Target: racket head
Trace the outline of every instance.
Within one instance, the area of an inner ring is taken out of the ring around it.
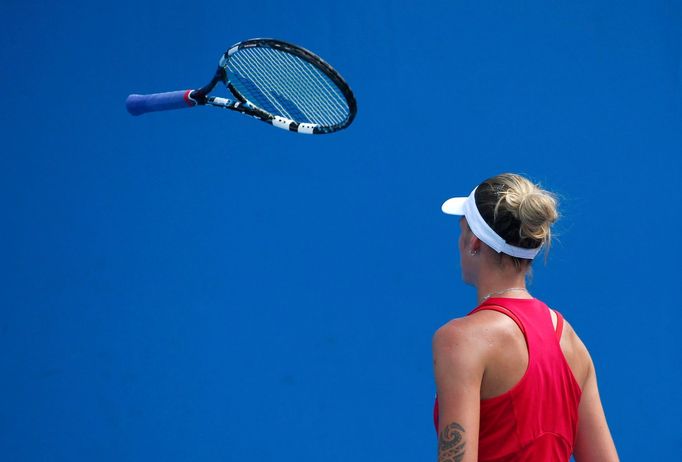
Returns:
[[[303,133],[321,134],[342,130],[351,124],[357,112],[357,104],[352,91],[347,83],[337,71],[320,57],[308,50],[284,41],[267,38],[256,38],[240,42],[229,48],[221,58],[220,65],[227,73],[226,85],[235,97],[242,103],[268,115],[260,118],[282,128]]]

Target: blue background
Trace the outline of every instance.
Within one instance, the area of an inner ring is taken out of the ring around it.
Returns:
[[[482,179],[506,171],[525,173],[562,197],[562,217],[547,265],[537,262],[531,291],[565,314],[592,351],[609,423],[622,459],[674,460],[682,444],[680,425],[679,264],[682,55],[682,6],[679,1],[359,2],[336,3],[130,1],[64,2],[4,0],[0,6],[0,82],[3,90],[0,183],[2,265],[0,339],[0,459],[9,461],[362,460],[435,460],[431,335],[438,326],[475,306],[475,291],[460,282],[456,241],[457,221],[439,212],[444,198],[468,193]],[[338,68],[354,89],[360,106],[356,122],[345,132],[314,138],[285,132],[236,114],[207,108],[130,117],[123,108],[126,95],[199,87],[213,74],[219,55],[235,41],[258,36],[277,37],[312,49]]]

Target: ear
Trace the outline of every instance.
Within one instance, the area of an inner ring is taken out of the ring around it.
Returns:
[[[469,246],[470,250],[476,253],[480,253],[481,245],[482,241],[472,233],[471,234],[469,241]]]

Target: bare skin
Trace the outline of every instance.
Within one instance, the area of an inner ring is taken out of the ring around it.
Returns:
[[[434,370],[439,400],[439,462],[477,462],[480,400],[495,397],[508,391],[524,376],[528,363],[528,352],[523,334],[513,320],[501,313],[493,311],[480,311],[470,316],[450,321],[439,329],[433,337]],[[594,366],[588,351],[569,323],[565,322],[560,342],[560,346],[577,382],[581,387],[582,395],[579,407],[579,421],[574,454],[575,462],[611,462],[619,460],[606,420],[599,396]],[[464,219],[461,219],[459,246],[464,281],[477,287],[479,299],[489,293],[514,287],[525,288],[525,276],[528,268],[514,266],[511,260],[501,262],[499,256],[471,233]],[[498,297],[533,298],[525,289],[500,295]],[[556,327],[556,314],[550,310],[548,315]]]

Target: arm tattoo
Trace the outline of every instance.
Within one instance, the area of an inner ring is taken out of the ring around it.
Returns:
[[[439,435],[438,448],[438,462],[462,462],[465,452],[465,443],[463,433],[465,432],[464,428],[456,422],[453,422],[445,427]]]

